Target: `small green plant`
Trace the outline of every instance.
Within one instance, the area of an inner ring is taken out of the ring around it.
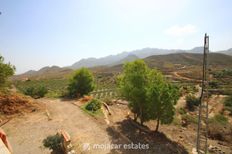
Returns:
[[[95,99],[93,99],[89,102],[88,103],[85,107],[86,110],[94,112],[100,109],[102,104],[99,100]]]
[[[43,140],[43,143],[44,147],[49,148],[51,151],[52,149],[54,153],[64,153],[62,148],[62,144],[63,140],[61,136],[62,135],[57,134],[55,135],[51,135],[47,137],[47,138]]]
[[[23,91],[24,94],[27,95],[28,95],[34,98],[40,98],[45,96],[45,95],[48,91],[46,87],[42,86],[37,86],[39,87],[26,87]]]
[[[201,103],[200,102],[199,98],[197,98],[193,95],[187,95],[186,98],[186,106],[189,111],[194,111],[196,106],[197,106]]]

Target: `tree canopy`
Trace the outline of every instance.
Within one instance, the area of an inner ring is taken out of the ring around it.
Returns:
[[[8,78],[13,75],[14,75],[15,69],[15,67],[9,63],[4,63],[4,59],[1,55],[0,57],[0,89],[4,88],[4,87],[8,86]]]
[[[155,69],[151,69],[147,67],[147,66],[143,60],[138,60],[124,64],[123,72],[118,78],[118,86],[121,94],[125,99],[129,101],[129,106],[135,117],[136,121],[138,116],[142,125],[146,121],[154,119],[157,120],[157,126],[156,131],[158,131],[159,123],[164,124],[168,124],[172,122],[175,111],[174,106],[178,99],[178,91],[176,87],[175,87],[165,79],[161,72]]]
[[[82,68],[78,70],[77,70],[72,77],[69,82],[68,89],[69,94],[71,97],[75,97],[82,96],[86,94],[87,94],[93,90],[95,86],[94,83],[94,78],[91,72],[86,68]]]

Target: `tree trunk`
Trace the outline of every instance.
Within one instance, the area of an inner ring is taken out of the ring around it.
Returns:
[[[157,122],[156,128],[155,132],[158,132],[160,120],[158,117]]]

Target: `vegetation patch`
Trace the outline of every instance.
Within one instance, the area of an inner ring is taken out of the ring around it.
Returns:
[[[68,87],[68,93],[70,97],[81,97],[88,94],[92,91],[93,91],[94,87],[95,87],[93,74],[86,68],[80,68],[82,69],[77,70],[72,77],[69,82]]]
[[[151,120],[157,120],[156,130],[157,132],[160,124],[169,124],[174,120],[175,110],[174,106],[179,98],[179,92],[177,87],[167,81],[161,72],[155,69],[150,69],[143,60],[137,60],[135,61],[124,64],[123,69],[123,73],[118,76],[118,86],[121,96],[125,98],[129,103],[129,107],[134,114],[134,120],[140,119],[140,123],[142,126],[144,122]]]
[[[212,119],[211,117],[209,120],[209,123],[214,124],[218,124],[224,126],[226,126],[228,123],[228,117],[227,119],[224,115],[220,114],[215,115]]]
[[[208,133],[210,138],[218,140],[225,141],[231,143],[232,143],[231,137],[232,135],[232,127],[230,123],[229,125],[228,119],[221,114],[217,114],[219,115],[216,115],[212,118],[209,119],[209,131]]]
[[[47,138],[43,140],[43,143],[44,147],[49,149],[53,151],[53,153],[58,154],[62,154],[64,153],[62,148],[62,144],[63,140],[62,136],[58,134],[54,135],[51,135],[47,137]]]
[[[48,89],[46,87],[42,86],[37,86],[39,87],[25,87],[27,88],[23,89],[23,93],[26,95],[28,95],[34,98],[40,98],[45,96],[46,93],[47,95]]]
[[[187,114],[183,114],[185,115],[182,115],[181,120],[182,118],[182,122],[183,120],[186,126],[190,124],[197,124],[198,122],[198,120],[196,116]]]
[[[95,99],[93,99],[88,103],[87,104],[85,107],[85,109],[87,109],[89,111],[95,112],[101,108],[101,104],[102,104],[99,100]]]
[[[224,102],[224,110],[226,110],[230,112],[230,115],[232,115],[232,95],[228,97],[227,97]]]
[[[82,110],[86,112],[92,116],[101,117],[104,115],[101,109],[102,103],[101,101],[96,99],[93,99],[91,100],[87,103],[82,105],[81,108]]]
[[[189,94],[191,95],[187,95],[186,98],[186,108],[190,111],[194,111],[196,106],[197,106],[201,103],[200,102],[199,98],[195,97],[196,96]]]
[[[15,67],[9,63],[7,64],[8,63],[4,63],[4,59],[0,54],[0,90],[2,90],[10,85],[9,82],[9,77],[13,75],[15,71]]]
[[[15,81],[14,84],[18,90],[24,93],[25,89],[29,88],[30,87],[38,87],[42,86],[46,87],[48,91],[45,96],[48,97],[52,98],[56,98],[61,97],[65,95],[67,86],[68,84],[68,80],[66,79],[42,79],[40,80],[19,81]]]

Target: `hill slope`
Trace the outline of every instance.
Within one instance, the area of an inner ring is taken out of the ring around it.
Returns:
[[[156,55],[145,58],[144,57],[144,61],[151,67],[154,68],[154,67],[164,71],[168,69],[173,71],[185,66],[197,67],[198,68],[202,66],[202,54],[192,53],[173,53],[175,54],[161,55]],[[208,59],[210,67],[215,69],[218,68],[222,69],[227,68],[232,68],[232,56],[224,55],[226,54],[214,53],[210,53]],[[91,70],[96,72],[111,72],[116,73],[122,71],[122,66],[123,64],[113,66],[109,67],[100,67],[92,68]]]
[[[32,79],[36,79],[53,78],[62,78],[71,73],[73,70],[69,68],[63,68],[56,66],[51,66],[53,67],[46,66],[48,67],[44,67],[37,71],[31,70],[25,73],[20,75],[16,75],[11,78],[14,80],[26,80],[28,78]]]
[[[230,49],[222,51],[217,52],[220,53],[221,53],[232,56],[232,48],[230,48]]]
[[[192,53],[188,53],[185,52],[181,53],[176,53],[164,55],[156,55],[145,58],[144,59],[147,64],[151,67],[155,67],[162,70],[167,68],[176,69],[181,66],[201,66],[202,64],[202,54]],[[43,68],[38,71],[30,71],[24,74],[15,76],[14,75],[13,79],[34,78],[38,79],[45,78],[62,78],[65,76],[69,75],[73,70],[69,68],[62,68],[55,66],[51,67],[45,67]],[[209,61],[209,65],[214,68],[232,68],[232,56],[224,55],[226,54],[217,53],[213,53],[211,52],[208,57]],[[117,72],[121,71],[122,67],[122,63],[123,63],[127,61],[131,61],[140,58],[136,56],[131,54],[120,61],[116,62],[111,65],[105,66],[99,66],[93,67],[90,69],[94,72]]]
[[[149,65],[158,67],[165,63],[166,62],[174,64],[188,65],[202,65],[202,54],[190,53],[176,53],[178,54],[160,55],[156,56],[152,56],[145,58],[145,60]],[[232,67],[232,56],[224,55],[226,54],[216,53],[210,53],[208,57],[209,65],[213,66],[224,67]]]

